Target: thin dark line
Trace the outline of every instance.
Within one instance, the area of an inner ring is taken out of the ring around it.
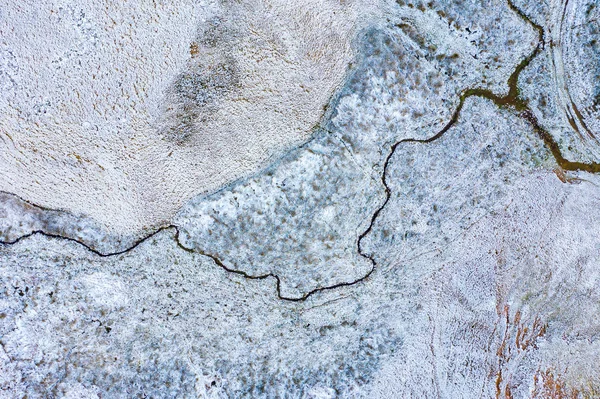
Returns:
[[[260,280],[271,278],[276,280],[276,292],[279,299],[292,302],[302,302],[317,293],[355,285],[367,280],[373,273],[378,265],[373,256],[364,252],[362,246],[362,241],[372,230],[377,219],[390,200],[391,192],[387,182],[387,171],[391,160],[400,144],[412,142],[417,143],[430,143],[440,138],[454,126],[458,121],[466,99],[473,97],[485,98],[492,101],[500,108],[509,107],[519,112],[519,116],[528,121],[539,135],[550,150],[559,166],[566,170],[578,170],[596,173],[600,172],[600,164],[594,163],[585,163],[568,161],[563,157],[558,145],[552,136],[545,130],[541,126],[525,100],[520,97],[518,86],[518,81],[520,74],[540,52],[544,45],[544,33],[543,28],[535,23],[509,0],[507,0],[509,7],[538,32],[538,42],[533,52],[519,63],[508,80],[509,91],[506,96],[498,96],[490,90],[478,88],[465,90],[460,96],[459,103],[452,115],[450,121],[435,135],[426,139],[403,139],[393,144],[385,160],[381,180],[384,187],[386,198],[373,214],[369,225],[363,233],[359,235],[357,242],[357,248],[359,255],[371,262],[371,269],[361,278],[348,282],[344,282],[314,289],[299,297],[285,297],[281,291],[281,279],[277,274],[271,273],[260,275],[252,275],[240,270],[234,269],[228,266],[217,256],[200,250],[194,250],[183,245],[179,237],[180,233],[179,227],[173,224],[161,227],[152,233],[136,241],[128,248],[115,252],[104,253],[77,239],[56,234],[47,233],[42,230],[35,230],[12,241],[0,241],[0,244],[12,245],[35,235],[40,235],[57,239],[62,239],[76,243],[82,246],[99,257],[109,257],[125,254],[159,233],[171,229],[175,230],[175,240],[178,246],[187,252],[194,253],[211,258],[215,264],[227,272],[239,275],[250,280]],[[38,206],[15,195],[20,200],[32,206],[45,210],[53,210]]]

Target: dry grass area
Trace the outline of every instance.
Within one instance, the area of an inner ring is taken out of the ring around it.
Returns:
[[[534,382],[535,388],[531,397],[533,399],[575,399],[583,397],[578,390],[569,388],[561,378],[560,375],[556,375],[552,370],[547,370],[545,371],[539,371],[534,377]]]

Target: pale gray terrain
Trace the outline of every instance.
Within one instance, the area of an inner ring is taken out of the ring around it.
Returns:
[[[2,2],[0,15],[0,398],[600,398],[600,5],[596,0],[308,1],[123,2]]]

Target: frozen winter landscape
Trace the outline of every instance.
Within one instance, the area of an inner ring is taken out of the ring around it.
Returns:
[[[8,398],[436,398],[555,399],[600,398],[600,1],[594,0],[143,0],[0,0],[0,399]]]

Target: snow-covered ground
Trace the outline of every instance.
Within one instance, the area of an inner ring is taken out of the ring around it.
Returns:
[[[0,10],[0,115],[0,186],[0,341],[0,397],[129,398],[133,397],[450,398],[599,398],[600,324],[600,175],[569,169],[595,168],[600,96],[597,7],[592,0],[516,1],[400,1],[393,3],[324,0],[311,2],[129,3],[46,2],[39,5],[7,3]]]

